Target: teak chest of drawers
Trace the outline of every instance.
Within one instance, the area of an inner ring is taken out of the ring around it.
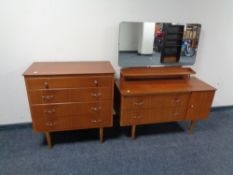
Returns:
[[[103,142],[103,127],[111,127],[113,123],[112,114],[113,116],[113,98],[114,76],[114,70],[109,62],[35,62],[24,73],[25,80],[28,97],[32,119],[33,129],[38,132],[45,132],[49,147],[52,147],[50,132],[70,130],[94,128],[99,128],[100,141]]]
[[[174,67],[163,67],[159,68],[126,68],[121,70],[121,76],[117,84],[120,94],[120,126],[132,126],[131,134],[132,138],[135,138],[136,125],[169,122],[186,120],[191,121],[190,132],[194,126],[196,120],[206,119],[208,116],[216,89],[200,80],[189,75],[195,73],[190,68]]]

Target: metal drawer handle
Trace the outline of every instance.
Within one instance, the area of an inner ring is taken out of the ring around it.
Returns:
[[[56,111],[56,109],[52,109],[50,110],[44,110],[44,113],[49,114],[55,113]]]
[[[102,95],[102,93],[100,92],[96,93],[91,93],[91,96],[96,97],[98,97]]]
[[[46,126],[50,127],[55,126],[56,126],[56,122],[46,122]]]
[[[139,105],[137,106],[142,105],[143,105],[143,102],[135,102],[134,105]]]
[[[51,95],[52,96],[42,96],[43,101],[44,100],[48,100],[48,101],[53,99],[55,97]]]
[[[98,120],[91,120],[92,123],[99,123],[103,121],[100,119],[96,119]]]
[[[47,88],[49,87],[49,85],[47,81],[44,82],[44,87]]]
[[[140,119],[142,117],[140,115],[136,115],[131,117],[134,119]]]
[[[91,110],[94,111],[98,111],[102,109],[100,106],[98,107],[91,107]]]

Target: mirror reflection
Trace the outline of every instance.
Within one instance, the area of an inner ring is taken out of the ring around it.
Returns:
[[[148,66],[159,65],[163,66],[170,65],[191,65],[195,63],[200,33],[201,28],[201,24],[186,24],[164,23],[142,22],[123,22],[120,24],[119,39],[119,65],[122,67]]]

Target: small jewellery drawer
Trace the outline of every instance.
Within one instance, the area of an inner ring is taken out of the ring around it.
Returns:
[[[112,88],[108,87],[101,87],[97,88],[89,88],[69,89],[58,89],[38,90],[33,90],[29,91],[29,96],[31,104],[44,104],[53,103],[72,102],[84,102],[91,101],[108,100],[112,99]]]
[[[159,94],[151,96],[151,106],[149,107],[167,107],[171,106],[169,107],[176,106],[185,106],[189,103],[188,102],[190,94],[188,93],[178,93],[174,94]]]
[[[55,117],[64,116],[68,116],[88,114],[97,115],[101,115],[105,113],[109,113],[109,111],[111,111],[112,102],[110,101],[102,101],[98,102],[94,102],[84,103],[86,102],[78,103],[70,103],[42,105],[32,105],[31,108],[32,117],[34,118],[38,118],[50,116],[57,116]]]
[[[96,116],[97,115],[88,114],[73,116],[69,116],[57,117],[51,116],[34,119],[34,129],[37,131],[43,131],[41,132],[48,131],[46,132],[53,131],[69,130],[78,129],[76,128],[81,129],[93,128],[104,127],[108,126],[111,127],[112,125],[112,120],[109,116],[110,114],[108,111],[107,113]]]
[[[111,76],[72,76],[69,77],[58,76],[54,77],[28,77],[26,78],[26,82],[28,90],[43,89],[48,89],[67,88],[72,88],[91,87],[112,87],[112,83],[113,79]]]
[[[149,110],[146,109],[142,110],[144,109],[140,109],[136,110],[123,110],[121,116],[121,125],[124,126],[136,124],[145,124],[149,122]]]
[[[150,100],[148,96],[139,96],[131,97],[125,96],[127,97],[123,97],[122,102],[122,108],[125,109],[133,109],[144,108],[148,108],[149,106],[149,100]]]

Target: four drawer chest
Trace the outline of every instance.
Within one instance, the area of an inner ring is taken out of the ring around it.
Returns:
[[[50,132],[93,128],[99,128],[100,143],[103,141],[103,128],[112,126],[113,122],[113,99],[114,77],[114,70],[110,63],[111,62],[97,61],[95,62],[34,62],[24,73],[25,82],[27,91],[31,114],[33,127],[34,131],[45,133],[47,141],[49,147],[53,147]]]

